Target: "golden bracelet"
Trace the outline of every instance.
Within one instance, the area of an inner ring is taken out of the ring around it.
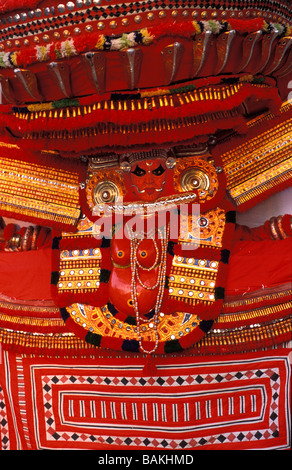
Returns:
[[[287,237],[287,236],[283,228],[282,223],[282,218],[284,217],[280,216],[277,219],[277,227],[280,234],[282,238],[282,239],[286,239]]]
[[[31,245],[31,237],[33,230],[33,226],[28,226],[24,235],[21,243],[21,247],[22,251],[27,251],[30,249]]]

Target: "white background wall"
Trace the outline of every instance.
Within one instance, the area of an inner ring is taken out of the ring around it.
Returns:
[[[292,187],[287,189],[272,196],[268,199],[258,204],[254,207],[247,211],[243,213],[237,213],[237,223],[251,227],[262,225],[265,221],[270,219],[271,217],[276,216],[283,215],[287,213],[292,215]]]

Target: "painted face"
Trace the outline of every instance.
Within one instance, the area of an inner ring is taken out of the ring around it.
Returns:
[[[162,196],[164,191],[166,176],[167,169],[165,165],[165,160],[161,159],[154,159],[156,160],[141,161],[133,164],[131,168],[130,176],[132,188],[135,194],[142,200],[151,202]]]

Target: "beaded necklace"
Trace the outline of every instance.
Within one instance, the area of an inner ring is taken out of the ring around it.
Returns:
[[[157,265],[157,262],[159,258],[159,249],[157,243],[154,238],[153,238],[156,255],[153,265],[149,268],[143,268],[137,259],[137,250],[142,240],[133,237],[128,229],[131,246],[130,256],[131,274],[131,296],[136,318],[136,322],[139,340],[139,346],[141,351],[149,355],[155,352],[158,346],[159,338],[157,328],[159,319],[159,315],[163,299],[166,274],[167,264],[167,251],[169,235],[169,224],[161,229],[158,230],[161,240],[161,259],[158,267],[157,282],[152,286],[147,286],[141,281],[138,270],[141,268],[151,272]],[[150,319],[143,319],[143,323],[152,321],[155,335],[155,342],[154,347],[150,350],[145,350],[142,343],[141,326],[141,318],[139,310],[137,290],[137,280],[142,287],[148,290],[153,290],[158,287],[158,292],[155,305],[154,316]]]

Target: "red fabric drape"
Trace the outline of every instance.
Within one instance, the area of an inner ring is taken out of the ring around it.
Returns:
[[[275,241],[267,239],[260,241],[241,241],[235,244],[231,253],[229,264],[229,270],[225,294],[227,295],[240,295],[261,289],[265,289],[274,288],[291,282],[292,274],[292,241],[290,237],[284,240]]]
[[[292,272],[292,243],[291,238],[278,241],[269,240],[255,241],[239,241],[233,247],[229,261],[229,272],[225,291],[227,296],[241,295],[257,290],[277,287],[291,282]],[[44,248],[36,251],[12,253],[8,252],[0,252],[0,295],[19,300],[52,300],[50,284],[51,272],[51,248]]]
[[[44,248],[36,251],[20,252],[0,252],[0,295],[16,300],[51,300],[50,284],[51,272],[51,248]]]

